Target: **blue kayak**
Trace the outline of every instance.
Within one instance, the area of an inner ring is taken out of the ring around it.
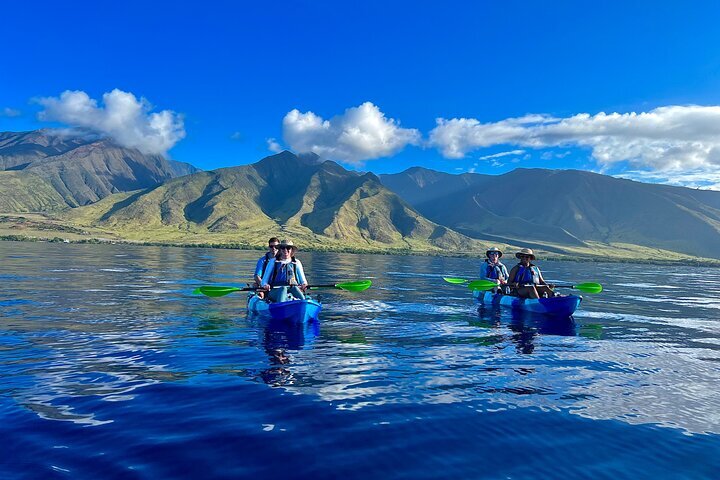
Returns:
[[[486,291],[473,290],[473,297],[477,299],[482,305],[499,305],[531,312],[557,316],[571,316],[579,306],[582,300],[582,296],[572,295],[534,299],[522,298],[510,295],[496,294]]]
[[[317,319],[322,307],[320,303],[308,297],[304,300],[293,300],[285,302],[269,302],[253,295],[248,298],[248,311],[255,314],[268,316],[275,320],[286,320],[294,322],[307,322],[314,319]]]

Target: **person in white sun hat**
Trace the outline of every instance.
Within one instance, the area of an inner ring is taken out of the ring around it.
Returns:
[[[480,272],[480,278],[494,281],[501,287],[506,284],[508,277],[509,279],[508,271],[505,265],[499,261],[503,254],[503,252],[496,247],[491,247],[486,252],[486,258],[481,265]],[[501,291],[498,287],[495,291]]]
[[[267,297],[274,302],[282,302],[290,300],[289,295],[296,299],[305,299],[304,293],[308,285],[301,262],[294,257],[297,247],[289,240],[282,240],[278,246],[278,252],[274,259],[271,259],[268,263],[261,281],[263,289],[269,292]]]

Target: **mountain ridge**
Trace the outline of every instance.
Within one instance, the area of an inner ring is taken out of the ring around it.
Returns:
[[[247,164],[204,172],[184,164],[121,147],[108,138],[70,136],[42,131],[0,133],[0,213],[44,212],[69,228],[108,238],[150,242],[263,245],[268,235],[288,235],[314,249],[422,252],[436,254],[477,252],[494,243],[503,248],[529,246],[547,254],[569,257],[638,259],[652,255],[678,259],[693,257],[720,258],[720,192],[638,182],[579,170],[516,169],[503,175],[452,174],[416,166],[394,175],[352,171],[316,155],[281,152]]]
[[[702,191],[673,186],[649,184],[577,170],[517,169],[489,180],[483,175],[463,188],[456,188],[458,183],[413,184],[417,171],[381,176],[383,183],[394,191],[401,190],[416,202],[410,202],[419,212],[435,222],[442,218],[443,224],[469,236],[492,236],[510,243],[532,243],[579,247],[590,242],[634,244],[651,248],[655,247],[703,257],[720,258],[720,192]]]
[[[32,191],[39,191],[42,196],[51,200],[51,204],[43,205],[46,210],[59,210],[93,203],[111,194],[157,185],[168,179],[198,171],[191,165],[166,159],[159,155],[146,155],[135,149],[122,147],[107,138],[72,136],[59,134],[46,130],[16,133],[10,132],[0,132],[0,179],[0,198],[12,197],[14,192],[20,192],[12,202],[0,200],[0,212],[12,208],[16,211],[34,211],[39,205],[30,199],[25,206],[18,201],[17,197],[29,198]],[[12,176],[14,190],[6,188]],[[18,172],[12,175],[6,172]]]
[[[268,235],[284,232],[303,244],[318,247],[326,244],[335,246],[350,245],[370,250],[413,248],[425,251],[439,251],[483,244],[481,239],[472,239],[425,219],[395,194],[383,186],[375,174],[349,171],[332,161],[308,161],[287,151],[261,159],[256,163],[197,173],[174,179],[154,188],[108,197],[94,204],[74,209],[66,214],[67,219],[80,226],[95,226],[124,234],[134,239],[147,241],[157,237],[190,241],[212,235],[228,241],[240,238],[262,244]]]

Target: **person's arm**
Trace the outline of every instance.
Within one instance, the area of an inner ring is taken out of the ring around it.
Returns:
[[[263,276],[261,280],[261,286],[267,290],[269,290],[270,286],[269,284],[271,276],[275,266],[275,260],[273,257],[268,263]]]
[[[489,279],[488,274],[488,262],[484,260],[481,264],[480,271],[480,277],[483,279]]]
[[[512,285],[515,283],[515,277],[519,268],[516,264],[510,271],[508,278],[508,282],[507,280],[508,285],[514,286],[516,285]]]
[[[257,286],[260,286],[262,281],[261,274],[263,273],[262,270],[263,264],[265,259],[265,255],[258,260],[254,274],[254,279]]]
[[[509,277],[507,269],[505,265],[501,263],[500,271],[501,269],[501,275],[499,279],[498,279],[500,284],[504,284],[507,283]]]
[[[304,271],[302,264],[300,260],[296,260],[296,274],[299,285],[301,289],[301,290],[305,291],[308,285],[307,280],[305,276]]]

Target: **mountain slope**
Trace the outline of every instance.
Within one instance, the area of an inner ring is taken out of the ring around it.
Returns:
[[[241,240],[254,244],[262,244],[268,235],[286,235],[306,246],[317,248],[348,246],[369,250],[411,248],[426,251],[465,248],[469,245],[480,243],[425,219],[396,195],[385,188],[374,174],[350,172],[331,161],[320,162],[283,152],[253,164],[198,173],[171,180],[157,187],[136,192],[110,196],[93,205],[74,209],[65,217],[80,225],[94,225],[133,239],[143,240],[222,241]]]
[[[478,187],[493,180],[494,176],[468,173],[455,175],[419,167],[411,167],[403,172],[396,174],[386,174],[380,175],[381,182],[413,206],[423,202],[431,202],[474,186]]]
[[[582,246],[588,242],[623,243],[670,250],[698,256],[720,258],[720,192],[700,191],[679,187],[641,183],[582,171],[566,170],[518,169],[488,180],[484,175],[464,189],[449,189],[450,183],[433,185],[429,197],[444,188],[451,193],[436,196],[429,202],[417,193],[428,189],[426,185],[412,187],[413,176],[405,173],[381,177],[387,186],[398,185],[400,179],[404,181],[404,188],[413,192],[417,199],[413,206],[430,219],[471,236],[494,237],[510,243],[532,244],[552,249],[552,246]]]
[[[31,211],[39,206],[37,201],[24,203],[20,200],[25,197],[20,192],[27,190],[41,178],[57,193],[51,203],[42,203],[43,210],[52,210],[89,204],[114,193],[150,187],[169,179],[197,171],[192,165],[165,159],[158,155],[145,155],[135,149],[123,148],[108,139],[87,139],[59,135],[49,131],[39,131],[15,133],[9,132],[0,133],[0,167],[7,171],[18,172],[13,178],[13,186],[18,189],[16,196],[9,184],[2,187],[2,192],[15,197],[14,207],[16,212]]]
[[[64,199],[47,180],[33,173],[12,171],[0,171],[0,212],[6,213],[11,212],[46,211],[58,210],[67,206]]]

